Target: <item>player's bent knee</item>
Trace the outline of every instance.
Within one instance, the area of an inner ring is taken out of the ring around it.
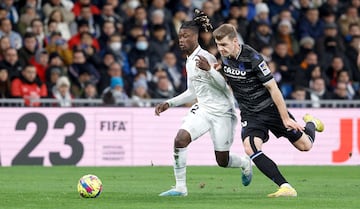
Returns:
[[[190,144],[191,140],[191,136],[190,135],[187,131],[183,130],[179,130],[176,137],[175,138],[175,143],[174,141],[175,147],[180,148],[186,147]]]

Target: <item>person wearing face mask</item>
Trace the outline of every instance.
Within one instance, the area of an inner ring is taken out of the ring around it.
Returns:
[[[147,39],[145,35],[139,35],[136,40],[135,47],[130,50],[129,55],[129,59],[130,65],[133,65],[138,58],[144,58],[147,60],[149,60],[149,52],[148,47],[149,49],[149,44]]]
[[[121,64],[123,71],[125,75],[130,75],[130,68],[129,61],[127,53],[123,50],[122,43],[122,39],[120,34],[116,33],[113,33],[109,38],[108,43],[105,49],[100,52],[101,57],[103,57],[106,53],[110,53],[114,55],[115,61]]]

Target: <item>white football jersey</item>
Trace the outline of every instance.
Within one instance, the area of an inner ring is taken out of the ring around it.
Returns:
[[[217,71],[212,67],[217,61],[215,57],[207,51],[198,46],[191,55],[187,57],[186,63],[187,79],[187,90],[178,96],[168,100],[170,106],[176,106],[190,102],[193,99],[197,99],[197,102],[200,108],[211,114],[223,116],[226,115],[234,115],[235,108],[234,105],[234,98],[232,92],[226,82],[223,76]],[[211,70],[207,71],[202,70],[196,67],[196,61],[198,58],[198,54],[206,58],[211,66],[212,66]]]

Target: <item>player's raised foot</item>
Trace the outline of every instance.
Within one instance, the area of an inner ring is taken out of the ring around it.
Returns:
[[[245,166],[241,168],[242,174],[242,183],[244,186],[248,186],[251,182],[252,178],[252,165],[251,160],[249,156],[245,156],[243,159],[245,163]]]
[[[315,126],[316,131],[321,132],[324,130],[324,126],[323,122],[320,119],[316,118],[313,116],[309,114],[305,114],[303,117],[303,119],[306,123],[308,122],[312,122],[316,125]]]
[[[268,193],[268,197],[296,197],[297,195],[297,193],[295,189],[290,186],[281,186],[276,192],[269,194]]]
[[[186,187],[181,189],[176,189],[178,188],[174,187],[173,188],[167,191],[160,193],[159,196],[187,196],[187,189]]]

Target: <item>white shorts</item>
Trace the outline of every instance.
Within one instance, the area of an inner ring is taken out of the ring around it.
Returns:
[[[234,139],[236,124],[237,126],[237,118],[235,114],[230,115],[219,116],[213,115],[203,111],[196,103],[190,109],[188,113],[185,117],[181,126],[181,129],[183,129],[190,133],[191,140],[194,141],[209,131],[211,138],[213,142],[215,152],[216,151],[229,151]]]

